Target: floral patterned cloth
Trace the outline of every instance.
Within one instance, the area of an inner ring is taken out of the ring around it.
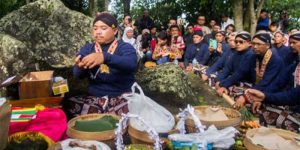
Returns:
[[[110,97],[106,96],[102,97],[88,96],[76,96],[68,99],[66,111],[73,117],[86,114],[95,113],[111,113],[115,114],[120,115],[123,113],[128,113],[128,107],[127,100],[126,100],[120,96],[118,97]]]
[[[288,107],[269,105],[264,105],[264,107],[261,112],[260,119],[260,124],[264,126],[271,127],[281,128],[284,129],[289,130],[293,132],[300,133],[299,131],[300,123],[300,114],[292,110],[293,109],[292,107]]]

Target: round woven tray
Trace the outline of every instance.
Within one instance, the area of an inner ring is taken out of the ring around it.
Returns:
[[[75,139],[90,140],[105,141],[110,140],[115,138],[115,132],[114,130],[110,130],[101,132],[87,132],[75,130],[73,127],[74,127],[76,121],[79,120],[92,120],[101,118],[108,115],[113,117],[118,120],[120,119],[120,117],[116,115],[110,114],[86,114],[88,115],[84,115],[76,117],[70,120],[68,123],[67,135],[70,137]]]
[[[128,133],[130,137],[132,143],[135,144],[145,144],[153,146],[154,142],[152,139],[151,140],[148,133],[144,131],[140,131],[131,126],[129,122],[128,131]],[[176,130],[172,130],[167,133],[165,133],[166,135],[175,133],[179,132]],[[168,140],[167,138],[163,137],[161,137],[161,140],[166,141],[164,142],[165,144]]]
[[[252,136],[257,132],[258,128],[254,129],[252,129],[248,130],[244,139],[243,142],[246,148],[250,150],[266,150],[265,148],[259,145],[255,145],[254,142],[253,144],[250,138]],[[300,135],[293,132],[285,130],[274,128],[270,128],[270,130],[271,130],[278,135],[287,140],[292,140],[296,137],[300,137],[298,136]],[[275,141],[274,141],[275,143],[277,142]]]
[[[211,125],[215,125],[217,127],[215,128],[222,129],[231,126],[237,126],[240,124],[241,120],[241,116],[240,112],[234,109],[222,107],[219,107],[225,114],[229,119],[228,120],[220,121],[209,121],[201,120],[201,117],[200,119],[201,123],[207,127]],[[197,132],[194,121],[190,118],[189,117],[186,121],[186,126],[187,130],[189,133],[193,133]],[[194,109],[197,110],[202,111],[212,106],[194,106]]]

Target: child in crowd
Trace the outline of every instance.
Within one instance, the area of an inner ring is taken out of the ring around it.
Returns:
[[[163,64],[169,62],[170,58],[169,60],[169,55],[171,51],[170,43],[168,39],[168,36],[166,32],[163,31],[158,34],[158,43],[157,43],[152,56],[152,59],[155,60],[158,65]]]

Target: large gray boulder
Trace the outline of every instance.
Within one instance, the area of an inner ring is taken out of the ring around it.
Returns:
[[[212,105],[229,106],[225,101],[224,99],[218,96],[217,95],[215,90],[209,86],[207,82],[202,81],[199,76],[193,73],[188,73],[187,76],[188,80],[191,84],[192,89],[197,96],[198,100],[197,105]]]
[[[33,59],[34,53],[32,53],[24,43],[16,39],[15,38],[5,34],[0,34],[0,54],[1,52],[0,59],[0,72],[1,76],[0,77],[0,81],[3,81],[7,76],[8,75],[12,75],[17,74],[24,71],[25,70],[33,70],[35,67]]]
[[[17,62],[21,65],[28,66],[26,58],[44,63],[45,63],[55,68],[65,67],[69,67],[73,65],[73,60],[76,53],[80,48],[91,40],[91,36],[90,34],[92,22],[92,18],[78,12],[69,9],[59,0],[40,0],[30,3],[7,15],[0,20],[0,33],[7,35],[21,42],[24,47],[27,47],[27,55],[20,57],[14,57],[11,61]],[[0,68],[6,67],[11,64],[1,64]],[[1,42],[6,46],[7,39]],[[8,55],[12,51],[6,51]],[[5,51],[8,49],[2,49]],[[34,54],[32,58],[32,54]]]
[[[146,68],[138,72],[136,77],[137,81],[143,89],[145,94],[166,107],[170,110],[174,112],[178,111],[178,107],[184,108],[187,104],[196,105],[223,105],[221,106],[227,105],[223,99],[217,96],[214,90],[209,87],[206,83],[201,81],[199,76],[192,73],[186,74],[181,68],[176,65],[172,63],[167,63],[169,64],[159,65],[154,68],[149,68],[151,69]]]

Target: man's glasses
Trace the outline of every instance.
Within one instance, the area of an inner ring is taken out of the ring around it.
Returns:
[[[235,43],[238,44],[243,44],[247,41],[241,40],[235,40]]]
[[[266,45],[266,43],[260,43],[252,42],[251,44],[253,47],[258,46]]]

